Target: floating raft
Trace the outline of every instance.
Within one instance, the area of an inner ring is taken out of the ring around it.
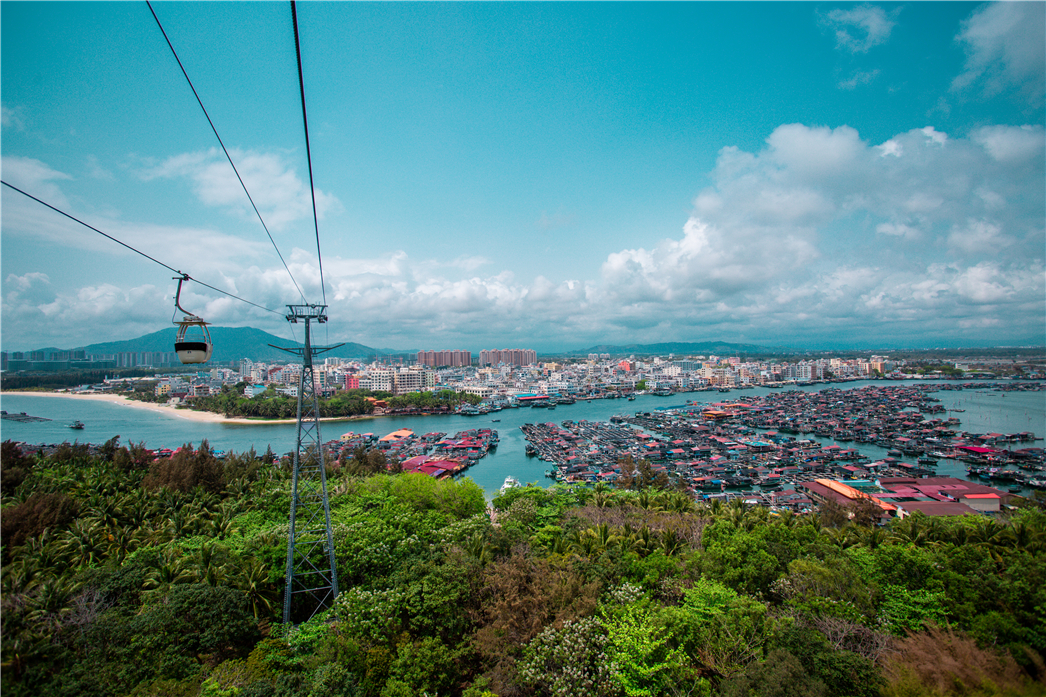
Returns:
[[[5,411],[0,411],[0,418],[4,419],[26,423],[31,422],[42,422],[51,421],[51,419],[27,415],[24,411],[18,414],[10,414]]]

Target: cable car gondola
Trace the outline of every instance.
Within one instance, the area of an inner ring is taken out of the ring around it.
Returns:
[[[182,282],[190,280],[188,274],[174,279],[178,281],[178,286],[175,305],[184,315],[181,321],[172,321],[179,327],[175,343],[175,350],[182,364],[197,364],[207,362],[212,355],[213,347],[206,322],[199,317],[187,311],[179,305]]]

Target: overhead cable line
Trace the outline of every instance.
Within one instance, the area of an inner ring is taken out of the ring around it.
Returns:
[[[273,238],[258,208],[250,194],[230,154],[220,136],[200,97],[152,6],[150,0],[145,0],[172,53],[200,106],[235,174],[250,202],[269,239],[303,301],[307,302],[303,293],[296,281]]]
[[[295,0],[291,0],[291,5],[298,70],[307,158],[310,182],[310,189],[312,200],[312,204],[321,287],[324,305],[326,305],[325,288],[322,265],[322,260],[318,227],[318,221],[311,155],[309,139],[304,86],[301,55],[300,50],[299,34]]]
[[[71,220],[84,226],[163,267],[179,275],[185,280],[191,280],[200,285],[227,296],[271,313],[282,315],[285,313],[270,309],[203,282],[137,249],[44,201],[4,181],[0,180],[2,184]]]

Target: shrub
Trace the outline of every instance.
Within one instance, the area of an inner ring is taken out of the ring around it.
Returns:
[[[964,634],[931,626],[925,631],[914,634],[898,642],[897,651],[883,660],[883,671],[887,684],[883,692],[886,697],[909,697],[951,695],[976,697],[1003,694],[1020,694],[1026,685],[1026,678],[1012,657],[992,650],[979,648],[974,640]]]
[[[0,519],[0,535],[9,549],[22,544],[27,540],[38,537],[48,527],[53,530],[66,525],[79,515],[79,506],[75,500],[61,493],[34,493],[22,503],[4,510]]]

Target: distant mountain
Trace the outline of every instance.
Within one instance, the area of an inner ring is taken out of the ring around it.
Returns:
[[[238,361],[244,358],[260,362],[284,361],[292,359],[292,355],[274,348],[270,344],[291,348],[302,344],[258,329],[247,327],[208,327],[214,348],[212,360],[218,362]],[[173,352],[177,329],[172,327],[129,340],[99,343],[83,347],[88,354],[111,354],[123,352]],[[356,343],[348,342],[343,346],[321,355],[325,357],[362,358],[399,353],[386,349],[376,349]],[[324,345],[314,336],[314,345]]]
[[[744,354],[762,354],[791,353],[791,350],[781,347],[770,347],[755,345],[730,343],[718,341],[711,342],[678,342],[647,344],[609,345],[599,345],[586,349],[569,352],[565,355],[586,355],[590,353],[606,353],[615,356],[640,355],[663,355],[673,354],[680,355],[703,354],[729,355]]]
[[[709,342],[678,342],[647,344],[603,345],[563,352],[540,352],[540,356],[584,357],[591,353],[608,353],[615,357],[633,355],[681,355],[704,354],[729,355],[767,355],[796,353],[794,349],[785,347],[774,347],[713,341]],[[213,326],[209,328],[214,348],[212,360],[223,363],[247,358],[259,362],[278,362],[292,359],[292,355],[269,346],[300,347],[300,343],[249,327],[221,327]],[[76,349],[84,349],[87,354],[112,354],[126,352],[172,352],[177,330],[173,326],[135,339],[98,343]],[[397,358],[416,354],[418,349],[375,348],[347,341],[344,345],[320,356],[353,359]],[[314,344],[323,345],[326,340],[321,329],[314,331]],[[63,351],[57,348],[36,349],[46,354]],[[298,331],[298,340],[303,339],[303,331]]]

